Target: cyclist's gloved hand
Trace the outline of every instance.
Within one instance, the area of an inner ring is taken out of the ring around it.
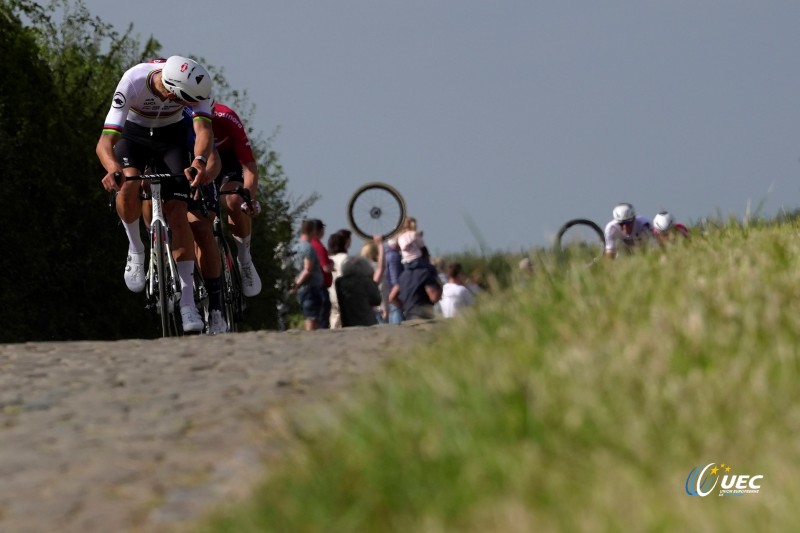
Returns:
[[[259,215],[261,211],[261,205],[256,199],[250,202],[252,209],[248,206],[247,202],[241,203],[241,210],[246,214],[252,217],[255,217]]]

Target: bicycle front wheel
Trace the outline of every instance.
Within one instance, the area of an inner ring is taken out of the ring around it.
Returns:
[[[162,333],[162,337],[169,337],[171,332],[170,315],[168,296],[169,288],[168,290],[169,276],[168,271],[169,267],[166,262],[166,254],[167,252],[165,244],[166,230],[160,221],[157,220],[152,223],[153,247],[153,251],[155,259],[155,270],[154,274],[157,285],[157,293],[156,310],[161,321]]]
[[[559,262],[563,265],[574,262],[590,266],[601,258],[605,249],[605,239],[603,230],[593,221],[586,219],[573,219],[562,225],[557,234],[555,241],[555,249]]]
[[[243,293],[241,287],[241,281],[240,274],[236,265],[227,241],[222,235],[218,237],[220,255],[222,264],[222,296],[224,317],[227,323],[230,332],[238,332],[240,323],[243,319],[244,299]]]
[[[372,182],[359,187],[353,194],[349,201],[347,211],[349,223],[354,232],[363,238],[370,240],[376,235],[380,235],[385,239],[389,238],[399,230],[406,216],[406,207],[404,199],[396,189],[387,184],[379,182]]]

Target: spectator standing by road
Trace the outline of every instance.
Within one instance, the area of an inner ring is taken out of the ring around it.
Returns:
[[[378,286],[381,296],[381,302],[379,306],[375,311],[377,322],[383,324],[387,322],[388,318],[388,289],[384,279],[385,263],[385,252],[383,244],[382,236],[376,235],[373,240],[368,242],[362,247],[361,256],[367,259],[370,263],[373,269],[373,280]]]
[[[332,270],[333,286],[328,289],[331,306],[330,318],[329,319],[331,329],[342,327],[341,317],[339,309],[338,298],[335,285],[336,279],[342,275],[343,265],[348,258],[346,246],[347,244],[347,236],[340,230],[330,235],[328,242],[328,250],[333,265]]]
[[[460,263],[451,263],[447,268],[448,272],[447,274],[448,278],[442,289],[442,295],[440,303],[443,316],[446,318],[451,318],[456,316],[464,309],[474,304],[475,299],[473,294],[464,284],[462,267]]]
[[[433,305],[441,299],[442,287],[435,268],[431,265],[427,257],[423,257],[413,265],[407,265],[400,276],[397,284],[390,293],[389,300],[401,309],[405,320],[418,318],[425,319],[433,319],[435,315]]]
[[[337,294],[342,323],[343,327],[376,325],[378,321],[374,309],[381,304],[381,296],[377,284],[374,280],[375,274],[374,270],[367,257],[351,257],[344,261],[342,275],[337,278],[335,287]]]
[[[318,324],[318,329],[328,329],[330,326],[330,322],[331,303],[328,289],[332,286],[333,281],[332,270],[333,264],[328,255],[327,251],[321,241],[325,233],[325,224],[319,219],[312,219],[314,226],[314,233],[310,240],[310,242],[317,254],[322,272],[323,280],[322,303]]]
[[[297,300],[301,308],[305,324],[305,329],[310,331],[317,329],[322,305],[323,279],[318,257],[310,241],[316,233],[316,221],[307,219],[302,222],[300,237],[293,248],[295,267],[298,273],[290,290],[291,293],[296,294]]]
[[[384,280],[389,294],[392,290],[398,283],[399,277],[403,270],[399,246],[395,237],[387,241],[387,245],[385,249],[385,263],[386,263]],[[390,301],[387,294],[388,310],[389,315],[388,320],[389,324],[400,324],[403,319],[402,313],[398,307]]]

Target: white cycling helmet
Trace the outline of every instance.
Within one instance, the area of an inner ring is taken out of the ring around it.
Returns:
[[[612,214],[613,218],[616,222],[629,222],[635,220],[636,214],[634,207],[628,203],[621,203],[614,207]]]
[[[171,56],[166,61],[162,70],[162,80],[166,88],[184,102],[195,103],[209,99],[211,95],[212,79],[206,69],[194,60],[180,56]]]
[[[655,216],[653,220],[653,224],[656,230],[660,232],[665,232],[674,226],[674,218],[669,212],[665,211],[661,211]]]

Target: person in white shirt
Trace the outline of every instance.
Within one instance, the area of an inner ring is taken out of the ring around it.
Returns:
[[[626,203],[621,203],[614,207],[612,214],[613,218],[605,227],[605,255],[611,259],[616,258],[619,244],[629,250],[650,241],[653,237],[651,229],[652,225],[649,218],[642,216],[637,216],[633,205]]]
[[[451,318],[459,314],[466,308],[474,304],[475,299],[473,293],[464,285],[462,267],[460,263],[453,263],[448,266],[448,281],[444,284],[440,301],[442,314],[446,318]]]

